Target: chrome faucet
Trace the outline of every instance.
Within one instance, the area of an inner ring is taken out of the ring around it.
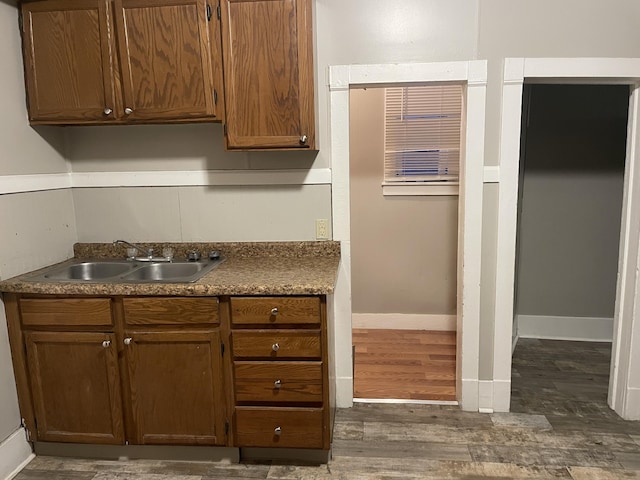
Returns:
[[[153,258],[153,248],[146,249],[134,244],[124,240],[114,240],[113,245],[123,244],[138,251],[138,252],[142,253],[142,257],[128,256],[128,258],[132,260],[147,261],[151,261]]]

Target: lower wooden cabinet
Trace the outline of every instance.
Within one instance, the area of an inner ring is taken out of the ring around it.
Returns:
[[[231,328],[234,387],[234,442],[236,446],[329,449],[331,440],[332,413],[329,394],[327,338],[325,306],[321,297],[232,297],[230,301],[231,311]]]
[[[320,449],[324,448],[323,437],[323,408],[267,407],[247,407],[237,406],[235,410],[235,417],[236,439],[237,444],[248,447],[272,447],[311,448]]]
[[[120,383],[114,334],[93,332],[37,332],[25,332],[26,346],[33,401],[37,423],[37,438],[44,441],[67,442],[81,442],[105,444],[124,444],[124,434]]]
[[[227,444],[222,355],[217,298],[141,297],[132,298],[50,297],[34,297],[7,295],[5,301],[21,409],[31,440],[104,444],[221,445]]]
[[[222,387],[223,381],[219,332],[178,331],[160,332],[141,332],[126,332],[125,358],[128,368],[135,443],[144,444],[224,445],[225,441]]]
[[[4,294],[4,300],[20,407],[30,441],[105,444],[170,445],[193,445],[330,449],[332,410],[329,399],[328,365],[325,298],[320,296],[281,297],[103,297]]]

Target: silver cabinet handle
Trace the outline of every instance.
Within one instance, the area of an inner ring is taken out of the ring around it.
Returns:
[[[128,337],[124,339],[124,344],[126,345],[130,345],[132,341],[132,338],[130,337]]]
[[[113,111],[112,109],[107,107],[103,111],[104,115],[106,115],[106,116],[110,115]]]
[[[127,115],[129,115],[134,111],[130,108],[128,107],[124,109],[124,113]]]
[[[306,144],[308,139],[307,135],[302,135],[299,140],[300,144],[302,145]]]
[[[279,379],[274,382],[274,388],[276,389],[280,389],[281,387],[281,383],[282,385],[281,379],[280,381]]]
[[[271,309],[271,315],[275,316],[276,315],[280,312],[279,311],[277,307],[275,307]]]
[[[274,433],[276,436],[280,436],[282,431],[282,430],[280,426],[278,426],[274,429]]]
[[[106,340],[102,342],[102,346],[105,348],[107,348],[111,345],[111,341],[110,340]]]
[[[272,350],[275,352],[277,352],[280,348],[279,344],[278,343],[274,343],[272,346]]]

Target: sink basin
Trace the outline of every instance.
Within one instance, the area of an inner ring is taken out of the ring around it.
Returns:
[[[79,261],[62,266],[55,266],[25,280],[43,282],[105,283],[183,283],[194,282],[221,263],[223,259],[215,260],[193,261],[153,262],[145,262],[118,260],[111,260]]]
[[[188,262],[184,263],[152,263],[141,267],[124,276],[122,281],[142,281],[146,282],[150,281],[163,282],[188,282],[193,281],[201,276],[212,267],[215,263]]]
[[[130,262],[118,261],[87,261],[63,267],[44,274],[44,279],[57,280],[74,280],[93,281],[100,280],[125,274],[135,268],[135,264]]]

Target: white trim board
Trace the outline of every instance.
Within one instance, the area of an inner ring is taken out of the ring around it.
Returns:
[[[71,177],[69,173],[52,173],[50,174],[7,175],[0,176],[0,195],[5,194],[21,193],[50,190],[66,189],[71,188]]]
[[[352,327],[355,329],[382,329],[405,330],[421,330],[444,331],[456,331],[457,315],[431,314],[396,314],[352,313]]]
[[[257,185],[310,185],[331,184],[332,178],[330,168],[316,169],[262,170],[210,170],[188,171],[146,171],[116,172],[78,172],[26,175],[8,175],[0,176],[0,194],[23,193],[39,191],[73,188],[117,187],[200,186],[234,186]]]
[[[549,316],[527,315],[517,315],[517,333],[519,338],[528,338],[602,342],[611,342],[613,337],[613,318],[588,317]]]
[[[14,432],[6,439],[0,443],[0,480],[9,480],[19,473],[35,456],[32,452],[30,444],[26,440],[26,431],[21,427]]]

